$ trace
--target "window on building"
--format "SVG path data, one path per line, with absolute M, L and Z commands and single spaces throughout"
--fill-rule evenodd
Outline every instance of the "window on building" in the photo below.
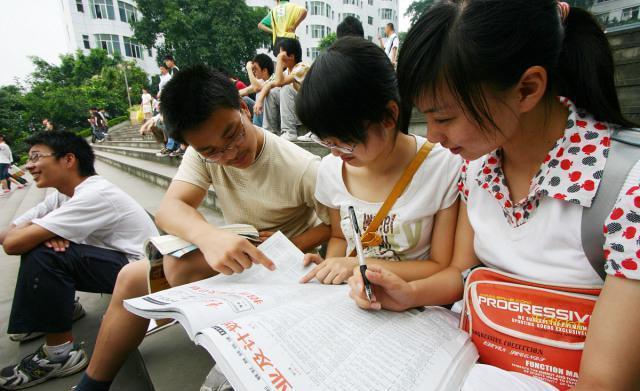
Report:
M 120 18 L 121 22 L 130 23 L 137 21 L 137 15 L 136 17 L 137 9 L 132 5 L 118 0 L 118 5 Z
M 82 35 L 83 45 L 85 49 L 89 49 L 91 48 L 90 45 L 89 36 L 87 35 Z
M 335 11 L 332 11 L 332 19 L 335 19 Z
M 323 25 L 311 25 L 311 34 L 312 38 L 316 39 L 320 38 L 320 39 L 325 37 L 326 33 L 326 27 Z
M 332 12 L 333 14 L 332 7 L 328 4 L 326 4 L 326 17 L 328 18 L 332 17 Z
M 152 50 L 152 48 L 147 48 L 148 55 L 149 57 L 153 57 Z
M 121 54 L 121 50 L 119 36 L 110 34 L 95 34 L 96 43 L 96 47 L 101 48 L 105 50 L 110 54 Z
M 369 25 L 373 25 L 373 17 L 369 16 L 368 19 L 368 23 Z
M 622 10 L 621 21 L 625 21 L 633 19 L 638 19 L 638 18 L 640 11 L 640 6 L 636 6 L 632 7 L 626 8 Z
M 368 5 L 373 5 L 373 0 L 368 0 Z
M 306 48 L 306 53 L 307 57 L 310 57 L 310 49 L 308 48 Z
M 325 3 L 321 1 L 311 1 L 310 4 L 310 9 L 311 15 L 319 15 L 324 16 L 326 11 L 325 7 L 327 7 Z
M 310 56 L 312 60 L 314 60 L 319 56 L 320 52 L 319 48 L 315 47 L 316 48 L 311 48 L 311 55 Z
M 367 40 L 371 41 L 372 43 L 373 41 L 373 37 L 371 36 L 367 36 Z
M 391 9 L 386 8 L 383 8 L 379 9 L 379 15 L 381 19 L 388 20 L 392 20 L 394 19 L 393 10 Z
M 386 36 L 385 27 L 379 27 L 378 30 L 378 36 L 380 37 L 384 37 Z
M 130 57 L 141 59 L 143 58 L 143 54 L 142 47 L 138 44 L 136 43 L 129 37 L 124 36 L 123 39 L 125 52 L 125 56 Z
M 349 16 L 351 16 L 360 20 L 360 15 L 352 13 L 343 13 L 342 16 L 342 20 L 343 20 Z
M 115 14 L 113 4 L 113 0 L 89 0 L 91 10 L 93 19 L 106 19 L 115 20 Z
M 77 12 L 85 13 L 84 12 L 84 7 L 82 1 L 83 0 L 76 0 L 76 4 Z
M 357 5 L 357 0 L 343 0 L 343 4 L 348 5 Z

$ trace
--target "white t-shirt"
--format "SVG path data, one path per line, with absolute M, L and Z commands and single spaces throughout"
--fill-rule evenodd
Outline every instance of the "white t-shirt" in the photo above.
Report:
M 158 235 L 158 231 L 149 216 L 139 204 L 120 189 L 102 177 L 95 175 L 88 178 L 75 188 L 74 195 L 70 198 L 63 194 L 56 191 L 48 196 L 45 200 L 28 211 L 12 223 L 17 225 L 30 221 L 65 239 L 78 244 L 84 244 L 117 251 L 124 253 L 130 261 L 144 258 L 143 244 L 149 237 Z
M 390 60 L 392 60 L 392 49 L 395 48 L 399 48 L 399 39 L 396 33 L 394 33 L 387 37 L 385 44 L 385 53 L 386 53 Z
M 153 98 L 150 94 L 146 93 L 147 94 L 142 94 L 142 108 L 144 113 L 148 113 L 152 112 L 152 102 Z
M 2 142 L 0 142 L 0 164 L 11 164 L 13 161 L 12 153 L 10 148 L 6 143 Z
M 172 77 L 170 73 L 165 73 L 167 74 L 160 74 L 159 79 L 160 77 L 159 86 L 159 91 L 161 91 L 166 84 L 171 78 Z
M 436 213 L 451 206 L 457 198 L 457 182 L 462 160 L 442 147 L 436 144 L 403 193 L 397 200 L 386 217 L 380 225 L 377 231 L 382 238 L 382 245 L 364 248 L 365 257 L 395 260 L 428 259 L 430 255 L 430 246 L 432 230 Z M 360 230 L 364 232 L 383 204 L 363 201 L 352 196 L 348 191 L 344 183 L 342 173 L 343 162 L 340 158 L 330 154 L 324 157 L 319 167 L 315 195 L 318 201 L 331 208 L 340 210 L 341 224 L 342 231 L 348 243 L 346 255 L 355 247 L 351 225 L 347 218 L 349 205 L 354 207 Z M 424 137 L 415 136 L 417 143 L 417 150 L 427 141 Z

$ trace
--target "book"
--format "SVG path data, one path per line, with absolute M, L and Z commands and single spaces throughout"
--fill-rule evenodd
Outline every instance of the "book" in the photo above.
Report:
M 171 288 L 165 277 L 163 267 L 163 256 L 168 255 L 178 258 L 197 249 L 196 245 L 173 235 L 163 235 L 151 237 L 145 242 L 144 247 L 146 258 L 149 262 L 148 283 L 148 290 L 150 293 Z M 247 224 L 233 224 L 217 227 L 220 230 L 242 236 L 255 243 L 260 243 L 259 233 L 255 227 Z
M 309 269 L 303 267 L 303 254 L 279 231 L 258 247 L 277 265 L 275 272 L 256 264 L 241 274 L 214 277 L 125 301 L 125 307 L 137 315 L 151 319 L 173 318 L 178 320 L 192 340 L 205 348 L 236 391 L 335 390 L 369 391 L 374 390 L 458 390 L 477 359 L 477 351 L 468 334 L 458 328 L 458 318 L 445 308 L 431 307 L 411 310 L 400 313 L 385 311 L 368 312 L 357 308 L 348 296 L 348 287 L 344 285 L 301 284 L 297 281 Z

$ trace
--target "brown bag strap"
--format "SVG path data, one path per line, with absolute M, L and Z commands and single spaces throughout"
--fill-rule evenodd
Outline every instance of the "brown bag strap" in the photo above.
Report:
M 420 149 L 410 164 L 405 170 L 402 176 L 397 182 L 372 221 L 362 235 L 361 240 L 363 247 L 367 247 L 381 244 L 381 237 L 376 232 L 379 226 L 397 200 L 411 181 L 415 173 L 427 157 L 432 149 L 434 145 L 426 141 Z M 349 257 L 355 256 L 356 251 L 354 248 L 349 255 Z

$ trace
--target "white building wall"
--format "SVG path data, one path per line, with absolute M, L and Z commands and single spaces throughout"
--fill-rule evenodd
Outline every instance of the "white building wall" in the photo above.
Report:
M 383 27 L 390 22 L 398 29 L 399 8 L 398 0 L 297 0 L 290 1 L 306 7 L 308 13 L 306 18 L 301 24 L 296 31 L 301 43 L 304 61 L 311 62 L 319 53 L 317 49 L 322 37 L 313 38 L 313 26 L 324 26 L 324 35 L 336 31 L 338 25 L 348 14 L 352 14 L 359 18 L 363 26 L 365 38 L 378 44 L 378 36 L 384 37 Z M 312 15 L 312 3 L 316 1 L 323 3 L 331 7 L 331 15 Z M 245 0 L 249 6 L 261 6 L 270 8 L 275 5 L 275 0 Z M 384 15 L 381 9 L 389 9 L 388 15 Z M 257 20 L 256 26 L 261 21 Z
M 107 19 L 99 19 L 94 17 L 92 13 L 93 0 L 59 0 L 62 8 L 62 16 L 64 21 L 67 45 L 69 52 L 73 52 L 79 49 L 88 53 L 89 49 L 86 50 L 83 35 L 88 37 L 90 49 L 101 47 L 95 36 L 101 34 L 117 35 L 118 39 L 119 51 L 122 57 L 129 61 L 135 61 L 147 74 L 152 75 L 159 73 L 156 59 L 157 53 L 156 49 L 151 49 L 151 55 L 146 47 L 140 45 L 142 58 L 137 58 L 127 55 L 124 43 L 124 37 L 132 38 L 133 32 L 129 23 L 121 21 L 118 5 L 118 0 L 105 0 L 112 2 L 114 11 L 115 20 Z M 127 3 L 135 7 L 135 1 L 131 0 L 119 0 L 125 3 Z M 78 11 L 77 3 L 82 4 L 83 12 Z
M 634 16 L 637 20 L 640 9 L 640 0 L 596 0 L 590 11 L 600 20 L 604 23 L 611 23 L 614 19 L 618 22 L 630 19 Z

